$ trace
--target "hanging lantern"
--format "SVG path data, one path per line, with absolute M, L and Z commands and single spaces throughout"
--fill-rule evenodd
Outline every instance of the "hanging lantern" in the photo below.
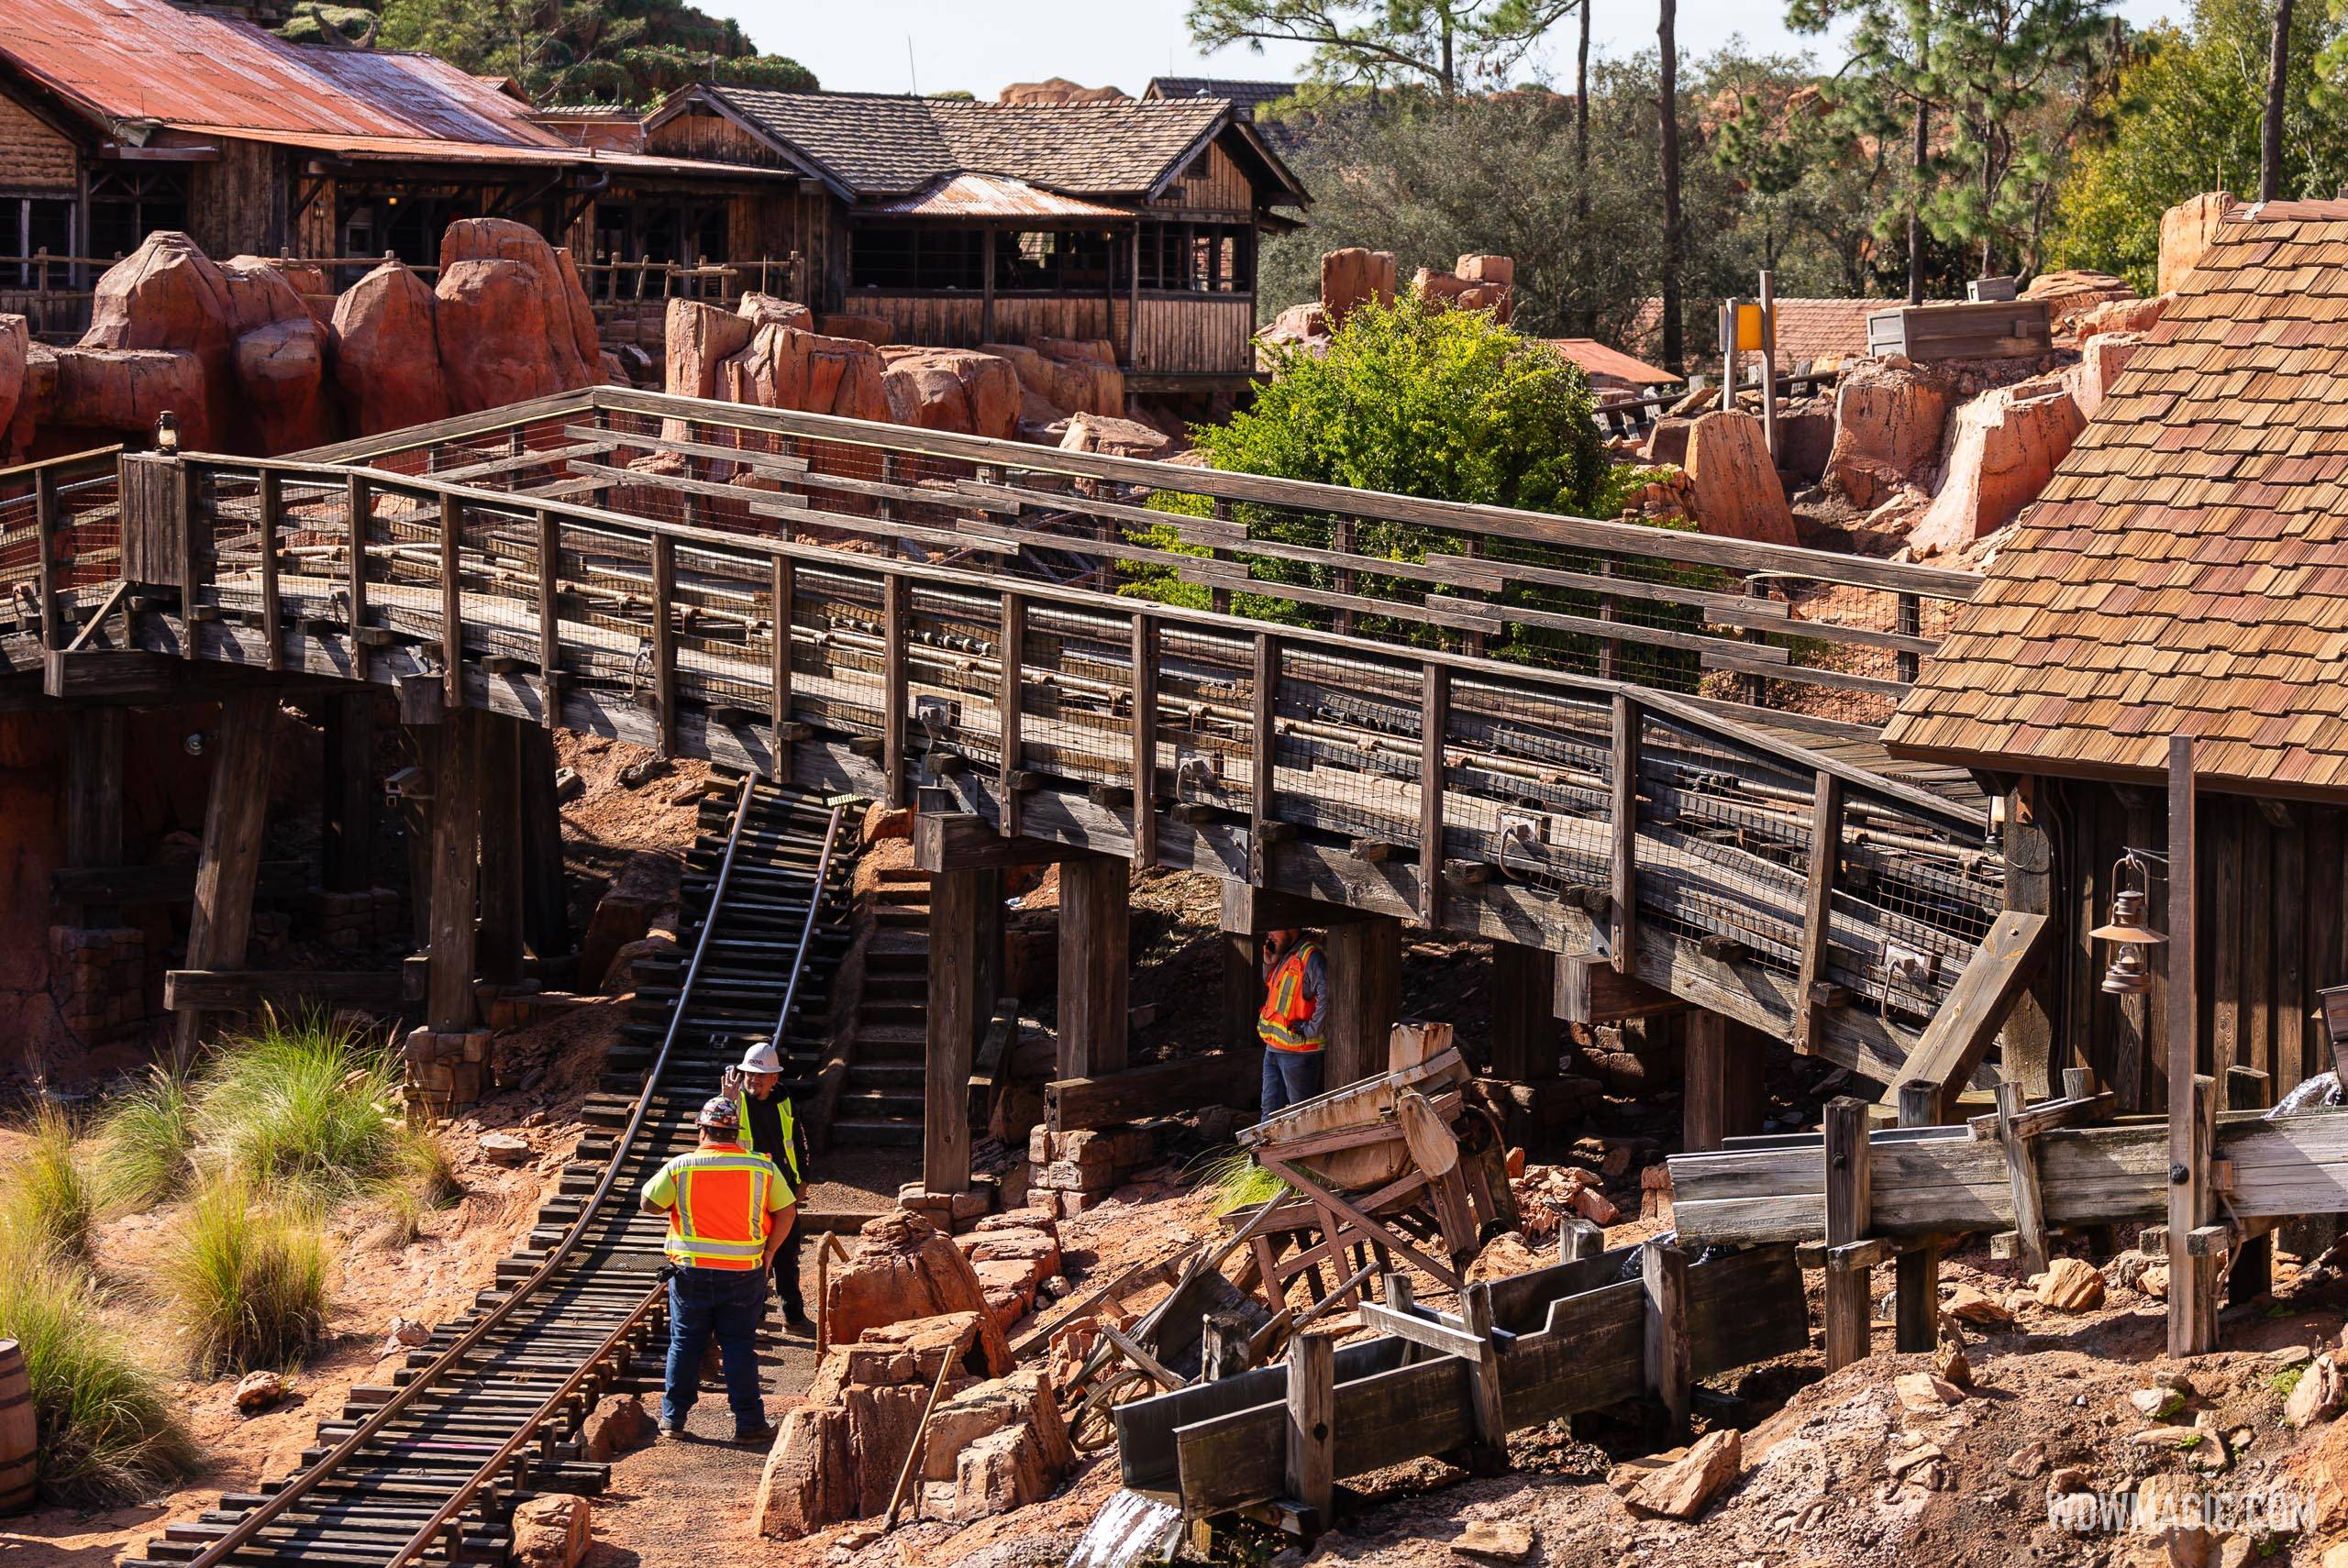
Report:
M 2150 872 L 2138 852 L 2130 850 L 2115 864 L 2113 877 L 2115 887 L 2108 922 L 2091 931 L 2090 937 L 2119 944 L 2099 988 L 2106 994 L 2127 996 L 2147 995 L 2153 988 L 2147 949 L 2166 943 L 2165 934 L 2147 925 Z M 2131 868 L 2140 880 L 2137 886 L 2125 885 Z

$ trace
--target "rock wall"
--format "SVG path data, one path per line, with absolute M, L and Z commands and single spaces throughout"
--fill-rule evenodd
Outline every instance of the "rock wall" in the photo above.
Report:
M 2175 292 L 2197 265 L 2215 237 L 2217 225 L 2240 203 L 2231 193 L 2221 191 L 2201 194 L 2167 210 L 2161 219 L 2156 288 L 2163 295 Z
M 570 258 L 526 226 L 494 218 L 453 222 L 443 236 L 441 281 L 436 292 L 397 262 L 387 262 L 335 299 L 316 264 L 242 255 L 216 264 L 184 233 L 160 230 L 101 277 L 94 292 L 91 325 L 78 344 L 60 349 L 31 343 L 20 317 L 0 317 L 0 457 L 68 451 L 116 440 L 145 443 L 162 413 L 174 415 L 186 447 L 268 456 L 596 383 L 604 374 L 593 315 Z

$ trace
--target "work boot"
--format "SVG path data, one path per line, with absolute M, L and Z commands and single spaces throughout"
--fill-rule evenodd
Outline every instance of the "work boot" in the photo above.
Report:
M 792 1302 L 784 1305 L 783 1311 L 785 1327 L 789 1331 L 803 1334 L 814 1334 L 815 1326 L 805 1311 L 802 1303 Z
M 763 1421 L 756 1428 L 737 1429 L 735 1439 L 738 1442 L 770 1442 L 777 1436 L 777 1429 L 772 1423 Z

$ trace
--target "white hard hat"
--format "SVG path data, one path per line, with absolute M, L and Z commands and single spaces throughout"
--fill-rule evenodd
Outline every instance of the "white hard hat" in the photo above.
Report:
M 746 1073 L 780 1075 L 785 1070 L 783 1061 L 773 1044 L 770 1041 L 759 1040 L 750 1043 L 738 1065 L 738 1069 Z

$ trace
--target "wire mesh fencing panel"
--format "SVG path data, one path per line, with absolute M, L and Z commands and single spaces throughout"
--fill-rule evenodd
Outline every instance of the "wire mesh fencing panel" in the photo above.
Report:
M 1059 777 L 1104 785 L 1120 784 L 1130 778 L 1132 748 L 1129 719 L 1133 676 L 1130 619 L 1043 601 L 1028 606 L 1024 650 L 1029 680 L 1024 693 L 1020 732 L 1025 767 Z
M 1455 675 L 1449 689 L 1443 858 L 1591 907 L 1609 884 L 1611 861 L 1611 708 L 1604 695 L 1543 684 Z
M 1335 654 L 1320 645 L 1290 642 L 1283 649 L 1273 711 L 1276 722 L 1272 808 L 1274 820 L 1337 837 L 1380 859 L 1397 847 L 1417 843 L 1420 822 L 1419 673 L 1415 664 L 1373 660 Z
M 55 598 L 60 638 L 71 638 L 83 611 L 94 604 L 120 572 L 122 528 L 116 449 L 109 449 L 0 471 L 0 584 L 5 584 L 7 603 L 0 608 L 0 635 L 40 638 L 44 627 L 40 594 L 45 584 Z
M 1157 744 L 1174 807 L 1233 812 L 1248 806 L 1253 639 L 1176 624 L 1161 624 L 1157 635 L 1158 676 Z

